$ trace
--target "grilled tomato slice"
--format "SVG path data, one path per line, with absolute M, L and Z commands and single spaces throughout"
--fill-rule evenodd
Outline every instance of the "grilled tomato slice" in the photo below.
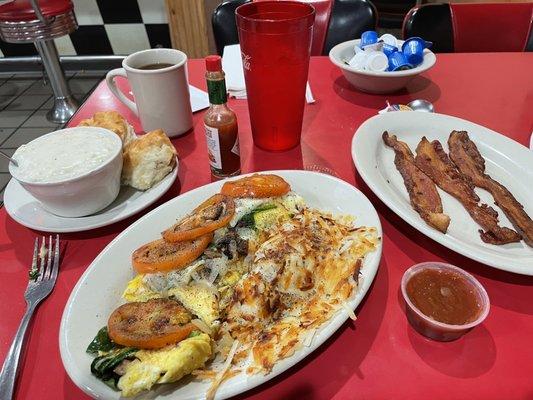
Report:
M 216 194 L 204 202 L 189 215 L 181 220 L 169 229 L 162 233 L 163 238 L 169 242 L 180 242 L 194 239 L 211 232 L 228 224 L 235 213 L 235 204 L 233 198 L 222 194 Z
M 117 308 L 110 316 L 108 322 L 108 335 L 116 343 L 120 345 L 142 349 L 158 349 L 185 339 L 193 330 L 198 329 L 191 322 L 191 314 L 181 305 L 177 302 L 169 299 L 152 299 L 146 302 L 137 302 L 127 303 Z
M 221 193 L 232 197 L 249 197 L 256 198 L 277 197 L 287 194 L 291 189 L 289 184 L 282 178 L 276 175 L 266 174 L 255 174 L 250 176 L 236 180 L 225 182 L 221 190 Z
M 173 243 L 168 242 L 163 239 L 156 240 L 146 244 L 135 250 L 132 256 L 132 263 L 135 270 L 139 273 L 146 273 L 165 272 L 170 270 L 183 268 L 200 256 L 211 241 L 213 237 L 213 233 L 209 233 L 193 240 Z

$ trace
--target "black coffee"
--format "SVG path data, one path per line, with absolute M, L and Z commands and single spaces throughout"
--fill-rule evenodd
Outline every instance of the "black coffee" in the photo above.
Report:
M 164 63 L 153 63 L 155 64 L 150 64 L 143 66 L 142 66 L 137 69 L 146 70 L 155 70 L 170 67 L 176 64 Z

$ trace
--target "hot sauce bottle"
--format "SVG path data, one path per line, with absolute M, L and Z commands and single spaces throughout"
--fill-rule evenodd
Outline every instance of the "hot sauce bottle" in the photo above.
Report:
M 216 178 L 223 178 L 240 174 L 240 160 L 238 130 L 238 126 L 235 113 L 227 106 L 227 96 L 225 80 L 225 76 L 221 66 L 221 57 L 216 55 L 206 57 L 206 77 L 210 106 L 204 116 L 204 122 L 208 152 L 212 175 Z

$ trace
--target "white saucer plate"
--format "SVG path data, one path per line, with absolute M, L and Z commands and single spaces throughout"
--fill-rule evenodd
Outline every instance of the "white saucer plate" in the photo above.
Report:
M 99 212 L 85 217 L 71 218 L 57 216 L 43 209 L 39 201 L 29 194 L 15 179 L 11 179 L 4 192 L 4 205 L 8 214 L 17 222 L 29 228 L 41 231 L 57 233 L 80 232 L 107 226 L 120 221 L 144 209 L 154 203 L 168 191 L 177 178 L 179 164 L 160 182 L 148 190 L 143 192 L 128 186 L 122 186 L 117 198 L 107 207 Z

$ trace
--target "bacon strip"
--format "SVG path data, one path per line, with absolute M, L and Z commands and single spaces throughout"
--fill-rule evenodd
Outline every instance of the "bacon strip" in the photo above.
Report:
M 449 216 L 443 213 L 442 202 L 435 185 L 415 164 L 414 156 L 406 143 L 397 140 L 396 135 L 390 135 L 385 131 L 382 136 L 384 143 L 395 151 L 395 164 L 397 169 L 403 177 L 404 183 L 409 195 L 412 206 L 427 224 L 444 233 L 446 232 L 450 222 Z
M 479 204 L 480 199 L 475 192 L 472 184 L 464 178 L 444 151 L 440 142 L 436 140 L 430 143 L 424 136 L 416 148 L 417 154 L 415 160 L 416 165 L 423 171 L 442 189 L 460 201 L 471 216 L 485 231 L 479 229 L 480 237 L 484 242 L 494 244 L 503 244 L 515 242 L 521 240 L 521 236 L 516 232 L 510 228 L 498 226 L 498 213 L 491 207 L 485 204 Z
M 465 176 L 477 187 L 483 188 L 491 193 L 497 206 L 501 208 L 529 246 L 533 247 L 533 221 L 524 210 L 523 206 L 519 203 L 508 189 L 485 173 L 485 161 L 479 152 L 476 146 L 470 139 L 466 131 L 453 131 L 448 139 L 449 153 L 450 157 L 463 175 Z

